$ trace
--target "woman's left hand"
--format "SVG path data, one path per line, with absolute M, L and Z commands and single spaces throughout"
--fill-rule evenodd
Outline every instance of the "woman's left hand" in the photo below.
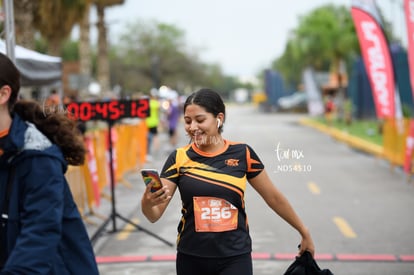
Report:
M 312 255 L 314 258 L 315 251 L 315 247 L 311 236 L 309 232 L 306 232 L 306 234 L 302 236 L 302 238 L 301 242 L 299 246 L 299 255 L 302 255 L 305 251 L 309 251 Z

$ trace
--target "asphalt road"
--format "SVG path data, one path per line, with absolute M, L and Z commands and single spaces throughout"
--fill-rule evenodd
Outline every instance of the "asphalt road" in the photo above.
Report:
M 399 169 L 392 169 L 387 162 L 349 147 L 314 129 L 300 125 L 298 121 L 304 115 L 290 114 L 263 114 L 251 106 L 228 106 L 223 136 L 232 140 L 245 142 L 252 146 L 264 163 L 275 185 L 281 189 L 311 231 L 316 245 L 316 259 L 321 268 L 329 268 L 334 274 L 361 275 L 383 274 L 403 275 L 414 274 L 414 186 Z M 136 274 L 143 275 L 161 274 L 166 275 L 175 274 L 174 245 L 181 207 L 178 192 L 160 222 L 151 225 L 141 214 L 139 202 L 144 186 L 138 172 L 132 172 L 124 177 L 129 184 L 117 184 L 115 210 L 109 200 L 104 200 L 95 213 L 104 216 L 116 210 L 106 226 L 102 226 L 104 220 L 92 214 L 87 226 L 92 237 L 99 229 L 107 229 L 96 240 L 94 246 L 101 274 L 106 275 Z M 249 219 L 254 251 L 254 275 L 282 274 L 293 260 L 300 238 L 296 231 L 271 211 L 252 188 L 248 188 L 246 195 L 246 207 Z M 169 151 L 166 133 L 160 134 L 160 148 L 154 155 L 154 161 L 144 164 L 145 167 L 160 169 Z M 180 146 L 188 141 L 181 126 L 180 133 Z

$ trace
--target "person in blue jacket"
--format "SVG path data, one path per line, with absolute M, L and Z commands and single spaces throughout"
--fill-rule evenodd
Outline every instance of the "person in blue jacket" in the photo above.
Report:
M 0 237 L 0 274 L 56 274 L 60 275 L 71 274 L 99 274 L 93 249 L 87 232 L 64 175 L 68 165 L 81 165 L 86 157 L 82 136 L 77 129 L 75 121 L 68 118 L 62 110 L 54 109 L 42 109 L 42 105 L 34 101 L 18 100 L 20 73 L 8 57 L 0 52 L 0 206 L 1 214 Z

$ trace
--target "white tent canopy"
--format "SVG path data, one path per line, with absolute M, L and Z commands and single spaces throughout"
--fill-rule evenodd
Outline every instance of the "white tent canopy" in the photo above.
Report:
M 62 60 L 60 57 L 56 57 L 43 54 L 37 52 L 23 47 L 16 44 L 15 49 L 15 63 L 21 74 L 21 82 L 22 86 L 61 86 L 62 78 Z M 6 45 L 4 41 L 0 39 L 0 52 L 6 55 Z

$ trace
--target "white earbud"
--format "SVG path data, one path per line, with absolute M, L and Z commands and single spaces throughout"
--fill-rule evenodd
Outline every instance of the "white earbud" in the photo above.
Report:
M 220 119 L 217 119 L 217 128 L 221 127 L 220 126 L 220 121 L 221 123 Z

